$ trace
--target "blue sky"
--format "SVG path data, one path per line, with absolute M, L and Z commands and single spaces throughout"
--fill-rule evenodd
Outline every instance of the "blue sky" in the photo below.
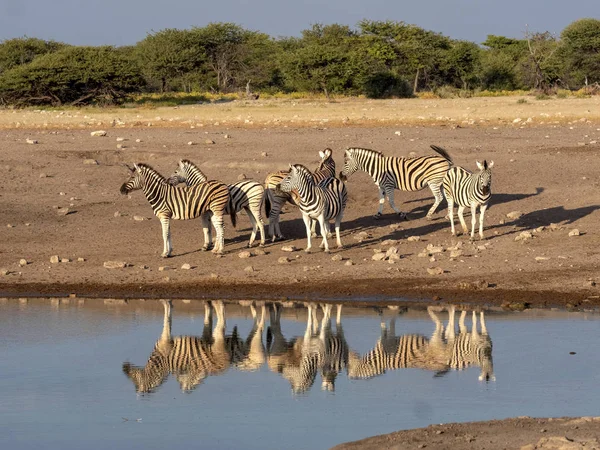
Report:
M 549 31 L 558 35 L 565 26 L 578 19 L 586 17 L 600 18 L 600 0 L 489 0 L 431 0 L 427 1 L 379 0 L 298 0 L 291 2 L 284 0 L 223 0 L 212 2 L 199 0 L 0 0 L 0 40 L 24 36 L 55 40 L 78 45 L 125 45 L 134 44 L 145 37 L 148 32 L 169 28 L 189 28 L 193 26 L 203 26 L 211 22 L 234 22 L 248 29 L 261 31 L 273 36 L 299 36 L 300 32 L 315 23 L 336 23 L 354 26 L 361 19 L 402 21 L 440 32 L 455 39 L 464 39 L 480 43 L 490 34 L 521 38 L 527 26 L 530 31 Z

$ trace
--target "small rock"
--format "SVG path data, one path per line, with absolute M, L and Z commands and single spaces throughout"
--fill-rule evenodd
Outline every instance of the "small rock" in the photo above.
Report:
M 267 157 L 268 155 L 268 153 L 266 152 L 261 152 L 261 156 L 263 157 Z
M 190 142 L 187 142 L 188 147 L 189 146 L 196 145 L 196 143 L 192 141 L 188 141 Z
M 65 216 L 74 212 L 67 207 L 64 208 L 60 208 L 57 210 L 57 214 L 60 216 Z
M 378 252 L 380 253 L 376 253 L 372 256 L 372 260 L 375 261 L 381 261 L 386 259 L 386 254 L 382 252 Z
M 390 262 L 400 261 L 398 260 L 402 259 L 402 256 L 398 254 L 390 254 L 388 258 Z
M 356 264 L 351 260 L 349 260 L 345 262 L 345 266 L 352 266 Z
M 215 141 L 214 141 L 210 139 L 206 139 L 205 141 L 205 145 L 206 144 L 210 145 L 215 144 Z
M 50 257 L 50 263 L 55 264 L 60 262 L 60 259 L 58 255 L 54 255 Z
M 112 215 L 116 218 L 117 217 L 121 217 L 122 214 L 118 211 L 117 211 Z
M 524 231 L 519 234 L 519 235 L 515 237 L 515 241 L 519 241 L 531 239 L 533 237 L 531 232 L 527 231 Z
M 434 246 L 433 244 L 429 244 L 426 249 L 427 250 L 429 254 L 435 254 L 444 252 L 444 248 L 441 246 Z
M 228 134 L 224 134 L 224 139 L 230 139 L 231 137 L 232 136 Z
M 105 261 L 103 264 L 104 267 L 108 269 L 118 269 L 127 267 L 128 264 L 126 262 L 118 261 Z
M 218 274 L 214 273 L 211 273 L 210 276 L 210 278 L 215 279 L 219 277 Z
M 541 226 L 535 229 L 535 231 L 539 233 L 544 231 L 545 230 L 545 226 Z
M 49 176 L 45 173 L 40 173 L 39 176 L 39 178 L 46 178 Z
M 117 144 L 117 149 L 123 149 L 127 148 L 127 146 L 123 144 Z
M 250 265 L 251 266 L 246 266 L 244 269 L 245 272 L 253 272 L 255 271 L 254 267 Z
M 506 217 L 512 220 L 515 220 L 520 218 L 524 214 L 520 211 L 513 211 L 506 214 Z
M 534 258 L 536 259 L 534 260 L 539 261 L 543 261 L 551 259 L 548 257 L 538 256 Z
M 592 280 L 587 281 L 584 285 L 584 286 L 589 287 L 594 287 L 596 286 L 596 282 Z
M 403 134 L 402 133 L 401 131 L 395 131 L 395 133 L 394 134 L 399 136 Z
M 26 143 L 31 144 L 38 144 L 38 141 L 34 139 L 26 139 Z
M 290 261 L 291 260 L 287 257 L 279 257 L 278 259 L 278 263 L 289 263 Z
M 125 138 L 121 137 L 117 137 L 116 140 L 118 142 L 122 142 L 126 140 Z
M 398 248 L 394 246 L 393 246 L 389 248 L 386 253 L 386 257 L 388 257 L 388 258 L 392 255 L 396 255 L 398 252 Z
M 62 263 L 68 263 L 72 261 L 68 258 L 61 258 L 60 261 Z
M 572 229 L 568 234 L 569 237 L 578 236 L 580 236 L 580 231 L 577 229 Z
M 331 257 L 332 261 L 340 261 L 344 260 L 344 257 L 342 255 L 338 254 L 335 255 Z
M 419 236 L 409 236 L 407 239 L 407 241 L 412 242 L 416 242 L 421 240 L 421 237 Z
M 450 258 L 458 258 L 462 256 L 463 255 L 463 251 L 458 249 L 459 250 L 452 250 L 450 253 Z
M 390 230 L 395 231 L 402 229 L 402 224 L 397 223 L 389 225 Z
M 423 251 L 421 252 L 416 256 L 421 257 L 427 257 L 428 255 L 427 251 Z
M 0 268 L 0 275 L 5 276 L 10 274 L 11 273 L 8 269 L 4 268 Z
M 515 118 L 513 121 L 514 124 L 519 123 L 523 120 L 520 118 Z
M 22 268 L 23 267 L 29 264 L 29 262 L 25 259 L 20 259 L 19 264 Z
M 138 139 L 135 140 L 136 143 L 139 143 L 144 142 L 142 140 L 138 138 Z
M 98 130 L 90 133 L 92 137 L 100 137 L 108 135 L 106 134 L 108 133 L 104 130 Z
M 10 224 L 7 224 L 7 228 L 14 228 L 14 225 Z
M 383 246 L 392 246 L 397 244 L 397 240 L 391 239 L 387 239 L 380 244 Z
M 188 263 L 184 263 L 181 267 L 181 269 L 186 270 L 191 270 L 192 268 L 192 266 Z
M 242 173 L 243 174 L 238 175 L 237 180 L 238 178 L 238 181 L 246 180 L 247 179 L 246 175 Z
M 85 262 L 86 260 L 86 259 L 82 257 L 78 257 L 77 260 L 79 262 Z
M 145 265 L 140 265 L 139 268 L 143 270 L 145 270 L 149 269 L 149 266 Z
M 143 221 L 146 219 L 142 216 L 135 215 L 134 217 L 133 215 L 133 220 L 136 221 Z
M 251 252 L 246 250 L 247 251 L 242 251 L 238 253 L 238 257 L 243 259 L 247 258 L 251 258 L 249 257 L 253 256 Z
M 171 270 L 170 266 L 160 266 L 158 269 L 158 271 L 166 271 Z
M 259 248 L 254 251 L 255 255 L 260 256 L 258 255 L 263 256 L 267 254 L 267 252 L 266 251 L 260 248 Z
M 282 251 L 287 252 L 293 252 L 297 250 L 298 249 L 294 246 L 282 246 L 281 249 Z
M 435 267 L 433 268 L 427 268 L 427 272 L 432 275 L 439 275 L 444 273 L 444 269 L 443 269 L 440 267 Z
M 477 250 L 482 251 L 488 250 L 486 249 L 488 248 L 484 245 L 478 245 L 477 248 Z
M 97 165 L 99 164 L 97 160 L 93 159 L 84 159 L 83 162 L 84 165 Z

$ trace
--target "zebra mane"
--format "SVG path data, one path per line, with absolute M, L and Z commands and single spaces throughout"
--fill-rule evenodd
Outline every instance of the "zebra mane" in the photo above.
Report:
M 312 172 L 305 166 L 301 164 L 294 164 L 293 167 L 295 167 L 298 172 L 307 177 L 314 183 L 314 176 Z
M 157 180 L 166 184 L 168 184 L 167 179 L 151 166 L 149 164 L 143 163 L 137 163 L 136 165 L 139 169 L 143 169 L 143 172 L 145 172 L 145 175 L 148 175 Z
M 181 162 L 179 163 L 190 166 L 198 170 L 200 170 L 198 166 L 194 163 L 187 159 L 183 159 L 179 161 Z
M 384 158 L 384 154 L 382 152 L 370 149 L 357 147 L 353 147 L 351 148 L 347 148 L 347 151 L 351 152 L 351 153 L 355 151 L 359 153 L 367 154 L 372 155 L 376 155 Z

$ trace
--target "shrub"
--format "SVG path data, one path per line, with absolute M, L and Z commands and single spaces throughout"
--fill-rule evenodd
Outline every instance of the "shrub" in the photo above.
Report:
M 369 98 L 377 99 L 394 97 L 401 98 L 409 98 L 413 97 L 413 92 L 410 84 L 406 81 L 388 72 L 381 72 L 369 76 L 365 82 L 363 88 L 365 95 Z

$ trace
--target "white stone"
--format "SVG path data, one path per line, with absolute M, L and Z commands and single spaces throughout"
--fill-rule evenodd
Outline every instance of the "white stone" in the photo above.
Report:
M 93 159 L 84 159 L 83 162 L 84 165 L 97 165 L 99 164 L 97 160 Z
M 53 264 L 59 263 L 60 261 L 60 259 L 58 255 L 54 255 L 50 257 L 50 262 Z
M 23 267 L 29 264 L 29 262 L 25 259 L 20 259 L 19 264 L 22 268 Z
M 344 260 L 344 258 L 341 254 L 337 254 L 331 257 L 332 261 L 340 261 Z
M 133 215 L 133 220 L 136 221 L 143 221 L 146 219 L 142 216 L 135 215 L 134 217 Z
M 127 267 L 128 264 L 126 262 L 118 261 L 105 261 L 103 264 L 104 267 L 108 269 L 118 269 Z
M 444 270 L 440 267 L 436 267 L 432 268 L 427 268 L 427 272 L 432 275 L 440 275 L 444 273 Z
M 572 237 L 575 236 L 580 236 L 581 233 L 580 232 L 578 229 L 572 229 L 568 234 L 568 236 Z
M 421 237 L 419 236 L 409 236 L 407 239 L 407 241 L 412 242 L 416 242 L 421 240 Z
M 98 130 L 96 131 L 90 132 L 91 136 L 96 137 L 106 136 L 107 134 L 108 133 L 104 130 Z
M 287 257 L 279 257 L 278 259 L 278 263 L 286 263 L 290 262 L 290 259 Z
M 518 241 L 530 239 L 533 237 L 532 233 L 529 231 L 524 231 L 519 234 L 519 235 L 515 237 L 515 241 Z
M 386 259 L 386 254 L 382 252 L 378 253 L 375 253 L 372 257 L 371 259 L 374 261 L 381 261 Z
M 285 252 L 293 252 L 297 250 L 298 249 L 294 246 L 285 246 L 281 247 L 281 250 Z
M 192 268 L 192 266 L 188 263 L 184 263 L 181 267 L 181 269 L 186 270 L 191 270 Z
M 38 141 L 34 139 L 26 139 L 26 143 L 31 144 L 38 144 Z
M 506 217 L 512 220 L 515 220 L 523 216 L 523 213 L 520 211 L 513 211 L 506 214 Z
M 243 259 L 248 258 L 250 258 L 252 255 L 253 254 L 249 251 L 242 251 L 238 253 L 238 257 Z

